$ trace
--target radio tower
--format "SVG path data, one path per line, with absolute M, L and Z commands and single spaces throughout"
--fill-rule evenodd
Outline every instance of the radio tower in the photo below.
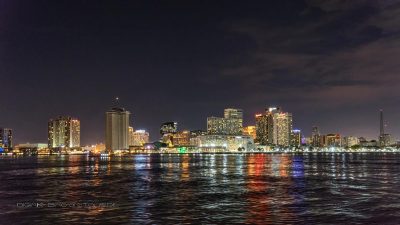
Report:
M 381 108 L 380 113 L 380 137 L 383 137 L 384 135 L 384 128 L 383 115 L 383 111 Z

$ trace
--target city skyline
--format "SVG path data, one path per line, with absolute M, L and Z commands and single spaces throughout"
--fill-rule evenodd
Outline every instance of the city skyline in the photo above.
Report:
M 274 117 L 279 118 L 283 116 L 289 116 L 289 126 L 286 128 L 289 136 L 295 133 L 290 132 L 301 132 L 301 138 L 309 138 L 313 139 L 316 131 L 318 136 L 320 135 L 340 135 L 343 137 L 349 137 L 366 138 L 366 140 L 374 140 L 380 143 L 382 136 L 382 130 L 387 128 L 387 122 L 383 117 L 384 110 L 380 109 L 379 112 L 379 132 L 377 136 L 372 138 L 365 136 L 354 134 L 345 134 L 338 132 L 325 131 L 325 128 L 321 130 L 319 126 L 312 126 L 309 132 L 304 132 L 303 129 L 293 126 L 294 122 L 292 118 L 292 113 L 282 111 L 281 107 L 275 106 L 265 108 L 265 113 L 258 113 L 253 116 L 254 123 L 244 123 L 241 118 L 243 117 L 245 110 L 231 107 L 224 109 L 224 117 L 205 117 L 205 129 L 199 128 L 189 129 L 186 127 L 178 127 L 178 121 L 164 122 L 158 127 L 159 131 L 151 136 L 151 138 L 147 141 L 158 141 L 163 139 L 162 129 L 171 129 L 169 128 L 162 128 L 168 124 L 173 124 L 175 131 L 173 132 L 200 131 L 204 131 L 211 135 L 216 134 L 241 135 L 244 134 L 251 136 L 253 136 L 247 131 L 248 127 L 253 127 L 254 131 L 254 135 L 256 135 L 256 130 L 258 126 L 269 126 L 267 125 L 260 125 L 258 120 L 263 116 L 268 116 L 272 112 L 278 112 Z M 105 116 L 103 120 L 107 121 L 103 131 L 104 135 L 104 139 L 97 142 L 93 142 L 75 145 L 73 147 L 86 146 L 101 143 L 106 144 L 109 136 L 106 132 L 110 133 L 110 125 L 111 119 L 110 115 L 116 112 L 127 114 L 127 118 L 123 119 L 124 128 L 121 130 L 126 130 L 122 136 L 126 138 L 127 143 L 121 144 L 124 146 L 131 142 L 130 137 L 131 133 L 138 131 L 142 134 L 145 130 L 142 128 L 133 127 L 129 111 L 124 108 L 120 107 L 119 100 L 119 96 L 113 99 L 116 100 L 117 106 L 113 107 L 106 111 Z M 56 121 L 60 120 L 64 123 L 68 120 L 78 123 L 78 134 L 77 139 L 79 144 L 81 139 L 80 122 L 79 118 L 68 116 L 57 116 L 56 119 L 49 118 L 47 129 L 48 136 L 47 141 L 50 147 L 50 139 L 53 135 L 51 130 L 55 129 L 52 124 Z M 228 127 L 226 127 L 225 122 L 214 124 L 212 125 L 221 130 L 210 129 L 210 119 L 228 119 L 231 117 L 234 119 L 239 119 L 240 125 L 231 127 L 231 122 L 227 123 Z M 274 130 L 270 137 L 268 133 L 263 134 L 259 133 L 259 135 L 267 135 L 265 136 L 273 139 L 274 141 L 269 140 L 263 141 L 255 137 L 254 140 L 265 144 L 275 144 L 277 136 L 273 138 L 271 137 L 277 135 Z M 392 135 L 392 134 L 385 132 L 392 141 L 397 141 L 398 137 Z M 33 142 L 16 142 L 16 139 L 13 134 L 13 143 L 23 144 L 24 143 L 35 143 Z M 66 138 L 68 139 L 72 137 L 68 136 L 63 137 L 58 135 L 58 138 L 62 139 Z M 118 134 L 115 138 L 119 139 L 122 134 Z M 60 127 L 60 132 L 64 132 L 64 128 Z M 120 129 L 119 126 L 114 128 L 114 124 L 112 129 Z M 237 127 L 241 131 L 235 131 Z M 272 127 L 264 129 L 270 130 Z M 14 129 L 2 127 L 5 129 Z M 228 132 L 222 131 L 227 129 Z M 61 147 L 59 146 L 51 146 L 52 147 Z M 67 134 L 71 131 L 67 130 Z M 147 132 L 147 136 L 151 133 Z M 218 128 L 217 127 L 222 125 L 222 127 Z M 247 125 L 242 125 L 243 124 L 249 124 Z M 110 143 L 114 141 L 109 141 Z
M 149 2 L 138 3 L 118 1 L 93 5 L 89 2 L 78 2 L 72 5 L 67 1 L 39 2 L 1 1 L 0 14 L 0 66 L 3 95 L 0 95 L 0 126 L 13 129 L 14 143 L 46 143 L 48 119 L 67 114 L 81 121 L 81 145 L 104 141 L 104 111 L 110 108 L 114 96 L 119 96 L 124 107 L 132 113 L 132 124 L 135 129 L 146 129 L 150 134 L 151 139 L 155 138 L 160 124 L 166 121 L 178 121 L 181 128 L 191 130 L 206 129 L 205 117 L 220 115 L 220 109 L 231 107 L 244 109 L 244 126 L 254 125 L 254 114 L 262 113 L 268 105 L 278 105 L 293 114 L 293 128 L 299 128 L 305 136 L 311 136 L 312 126 L 318 126 L 322 133 L 363 136 L 370 139 L 379 139 L 379 110 L 384 108 L 386 125 L 385 131 L 396 138 L 400 137 L 399 105 L 397 100 L 400 96 L 396 91 L 400 85 L 400 67 L 397 62 L 400 51 L 400 23 L 395 16 L 400 4 L 390 1 L 335 1 L 329 4 L 318 0 L 263 2 L 251 4 L 223 2 L 190 2 L 172 1 L 156 4 Z

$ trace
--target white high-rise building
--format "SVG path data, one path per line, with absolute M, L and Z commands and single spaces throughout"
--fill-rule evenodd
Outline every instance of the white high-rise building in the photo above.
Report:
M 56 148 L 60 147 L 62 148 L 66 147 L 69 148 L 80 147 L 80 120 L 69 117 L 59 117 L 55 119 L 51 119 L 48 123 L 48 148 Z
M 110 110 L 106 112 L 106 127 L 105 131 L 106 141 L 106 150 L 111 152 L 115 150 L 125 150 L 129 149 L 129 122 L 130 112 L 122 108 L 115 107 Z
M 273 114 L 273 142 L 275 145 L 282 146 L 289 146 L 291 143 L 292 123 L 292 115 L 293 114 L 289 113 L 278 112 Z
M 207 130 L 209 134 L 215 134 L 236 135 L 241 135 L 243 127 L 243 109 L 238 109 L 228 108 L 224 110 L 224 116 L 223 118 L 217 117 L 208 117 L 207 120 Z

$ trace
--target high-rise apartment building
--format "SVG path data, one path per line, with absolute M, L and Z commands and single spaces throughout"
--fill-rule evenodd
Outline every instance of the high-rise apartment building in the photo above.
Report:
M 71 148 L 80 147 L 80 121 L 74 118 L 66 116 L 61 116 L 55 119 L 51 119 L 48 123 L 48 148 Z
M 129 149 L 129 130 L 130 112 L 122 108 L 115 107 L 106 112 L 106 126 L 105 130 L 106 142 L 106 150 L 110 152 L 117 150 L 125 150 Z
M 392 144 L 391 135 L 387 133 L 385 133 L 385 126 L 383 114 L 383 110 L 380 110 L 380 126 L 379 143 L 379 147 L 386 147 L 391 145 Z
M 301 131 L 297 129 L 293 129 L 292 131 L 291 138 L 291 146 L 300 147 L 302 144 L 302 136 Z
M 265 145 L 272 144 L 272 117 L 271 117 L 267 114 L 257 114 L 255 115 L 256 127 L 256 137 L 255 142 L 261 144 L 261 145 Z
M 12 149 L 13 145 L 13 140 L 12 129 L 6 128 L 0 128 L 0 147 L 6 150 L 8 150 Z
M 224 116 L 223 118 L 217 117 L 208 117 L 207 120 L 207 130 L 208 134 L 215 134 L 236 135 L 240 135 L 242 134 L 243 122 L 243 110 L 239 109 L 238 109 L 229 108 L 224 110 Z
M 265 145 L 269 145 L 288 146 L 291 144 L 292 124 L 292 113 L 283 112 L 277 107 L 271 107 L 266 110 L 265 114 L 256 114 L 256 142 Z
M 292 126 L 292 115 L 291 113 L 283 112 L 277 112 L 273 114 L 273 141 L 274 145 L 281 146 L 286 146 L 284 147 L 290 146 L 291 142 Z

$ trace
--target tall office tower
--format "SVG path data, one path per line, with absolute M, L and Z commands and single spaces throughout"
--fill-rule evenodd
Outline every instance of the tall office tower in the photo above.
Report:
M 129 149 L 129 124 L 130 112 L 118 107 L 115 107 L 106 112 L 106 126 L 105 130 L 106 142 L 106 150 L 110 152 L 117 150 L 125 150 Z
M 243 111 L 242 109 L 228 108 L 226 109 L 224 109 L 224 117 L 227 124 L 229 124 L 227 129 L 228 133 L 234 134 L 238 135 L 242 133 L 243 125 Z
M 313 126 L 315 127 L 312 127 L 312 138 L 311 136 L 312 142 L 312 146 L 315 147 L 321 147 L 320 142 L 321 142 L 320 139 L 320 135 L 319 130 L 317 126 Z
M 301 131 L 297 129 L 293 129 L 291 136 L 291 145 L 297 147 L 301 146 L 302 144 L 302 138 Z
M 132 143 L 129 145 L 136 146 L 143 146 L 144 144 L 149 142 L 149 133 L 144 130 L 136 130 L 132 135 Z
M 261 145 L 265 145 L 272 144 L 272 126 L 269 125 L 272 124 L 272 119 L 269 115 L 265 114 L 257 114 L 255 115 L 256 125 L 256 137 L 255 142 L 261 144 Z
M 242 109 L 228 108 L 226 109 L 224 109 L 224 118 L 229 119 L 235 119 L 239 120 L 237 121 L 242 127 L 243 121 L 243 111 Z
M 291 113 L 283 112 L 277 112 L 273 114 L 273 143 L 278 146 L 283 146 L 285 147 L 290 146 L 291 142 L 292 124 L 292 115 Z
M 263 145 L 275 145 L 287 147 L 291 144 L 292 124 L 292 113 L 282 112 L 279 107 L 271 107 L 266 110 L 265 114 L 256 114 L 256 142 L 257 142 Z
M 0 148 L 2 148 L 8 150 L 12 149 L 13 145 L 12 136 L 12 129 L 6 128 L 0 128 Z
M 380 110 L 380 136 L 383 136 L 385 132 L 384 131 L 384 127 L 383 114 L 383 110 Z
M 76 119 L 66 116 L 61 116 L 55 119 L 51 119 L 48 123 L 48 147 L 51 148 L 60 148 L 58 147 L 65 148 L 63 147 L 69 148 L 80 147 L 80 120 Z
M 263 145 L 273 145 L 274 143 L 274 114 L 281 112 L 279 107 L 270 107 L 265 110 L 265 114 L 256 114 L 256 142 Z
M 236 135 L 241 135 L 243 126 L 243 110 L 239 109 L 238 109 L 229 108 L 224 110 L 224 116 L 223 118 L 217 117 L 208 117 L 207 120 L 207 130 L 208 134 L 215 134 Z

